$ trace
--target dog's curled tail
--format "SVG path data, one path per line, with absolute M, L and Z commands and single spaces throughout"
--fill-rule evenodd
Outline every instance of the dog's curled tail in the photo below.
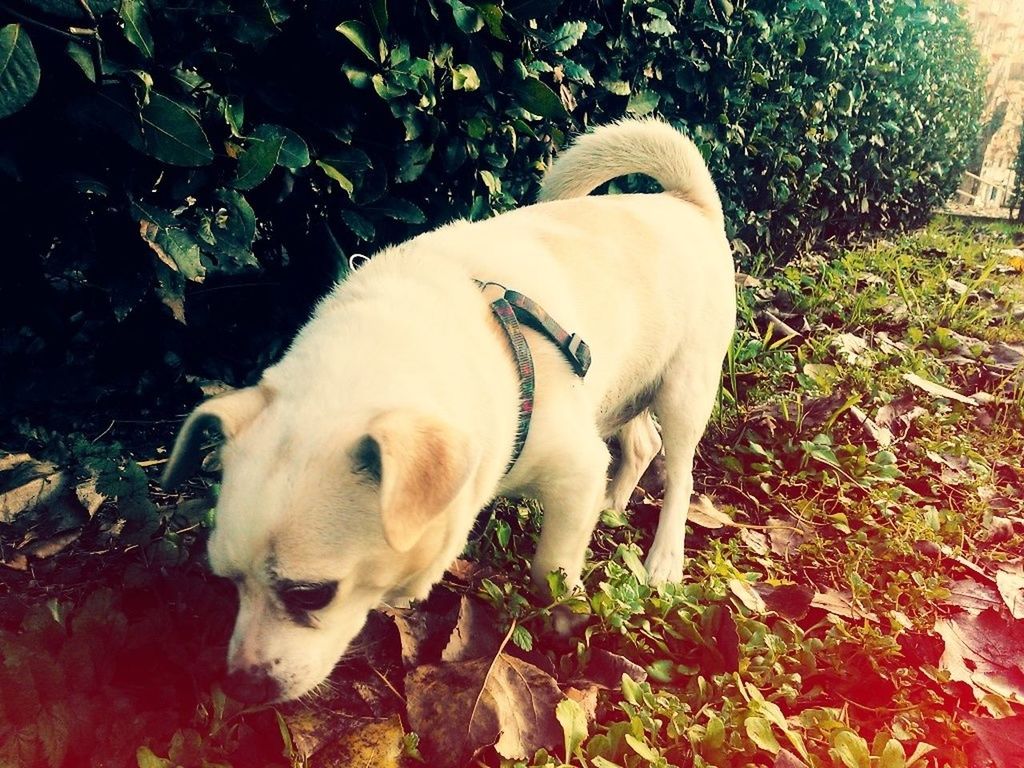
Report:
M 642 173 L 655 179 L 665 190 L 695 205 L 709 218 L 721 222 L 723 218 L 721 201 L 708 168 L 698 149 L 690 139 L 667 123 L 656 119 L 629 119 L 599 127 L 577 138 L 569 148 L 557 157 L 543 179 L 539 201 L 546 201 L 585 196 L 607 181 L 626 174 Z

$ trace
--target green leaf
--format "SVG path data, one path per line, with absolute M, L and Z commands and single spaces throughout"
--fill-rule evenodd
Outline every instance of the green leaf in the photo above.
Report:
M 173 271 L 181 274 L 185 279 L 201 283 L 205 276 L 205 269 L 202 263 L 200 244 L 185 228 L 184 223 L 177 220 L 170 212 L 134 202 L 131 207 L 134 215 L 139 224 L 140 235 L 158 257 L 160 261 Z
M 104 121 L 127 142 L 136 149 L 170 165 L 196 167 L 209 164 L 214 157 L 208 140 L 197 119 L 187 108 L 155 91 L 151 91 L 149 101 L 140 111 L 135 99 L 116 91 L 100 92 L 100 119 Z
M 507 549 L 511 536 L 511 528 L 509 524 L 502 520 L 497 520 L 495 533 L 498 543 L 502 549 Z
M 268 137 L 264 139 L 253 136 L 248 139 L 246 148 L 239 157 L 236 174 L 231 186 L 241 190 L 251 190 L 265 180 L 278 162 L 285 139 L 281 136 Z
M 659 753 L 649 745 L 629 733 L 625 733 L 624 739 L 629 746 L 639 755 L 644 759 L 651 763 L 657 763 L 660 758 Z
M 634 550 L 630 548 L 622 547 L 622 558 L 623 562 L 639 583 L 646 584 L 648 580 L 648 573 Z
M 474 8 L 458 0 L 446 0 L 447 4 L 451 7 L 456 24 L 461 31 L 466 34 L 472 34 L 483 28 L 485 22 L 480 13 Z
M 628 82 L 621 80 L 606 80 L 601 80 L 600 85 L 608 91 L 608 92 L 618 96 L 628 96 L 631 92 L 631 87 Z
M 654 91 L 642 90 L 631 93 L 627 105 L 626 111 L 637 116 L 642 116 L 652 113 L 659 105 L 661 96 Z
M 504 11 L 499 5 L 491 3 L 484 3 L 476 6 L 477 10 L 480 14 L 488 28 L 491 35 L 497 39 L 508 41 L 508 37 L 502 26 L 502 21 L 504 17 Z
M 852 92 L 844 88 L 837 94 L 835 103 L 837 112 L 843 116 L 851 116 L 853 109 L 854 101 Z
M 889 739 L 883 748 L 879 763 L 877 768 L 906 768 L 906 753 L 901 743 L 895 739 Z
M 586 714 L 581 704 L 573 699 L 566 698 L 557 705 L 555 711 L 556 718 L 561 726 L 563 731 L 565 756 L 565 762 L 569 763 L 579 748 L 588 736 L 588 726 Z
M 341 218 L 355 235 L 365 241 L 369 241 L 373 239 L 376 233 L 374 225 L 368 220 L 360 214 L 351 210 L 343 210 L 340 214 Z
M 556 53 L 562 53 L 574 47 L 581 40 L 587 29 L 587 23 L 584 21 L 571 21 L 563 24 L 552 33 L 549 45 L 552 51 Z
M 640 684 L 635 681 L 628 674 L 624 672 L 621 677 L 621 687 L 625 700 L 631 704 L 638 705 L 642 701 L 643 695 L 643 691 Z
M 67 54 L 81 70 L 87 79 L 95 84 L 96 80 L 95 62 L 91 53 L 83 46 L 73 41 L 69 41 L 66 48 Z
M 0 119 L 15 113 L 24 107 L 32 98 L 38 89 L 40 78 L 40 69 L 34 48 L 28 35 L 19 24 L 10 24 L 0 29 Z
M 399 149 L 397 157 L 397 170 L 395 179 L 400 182 L 407 182 L 412 181 L 420 177 L 433 154 L 434 144 L 415 142 L 407 142 Z
M 150 102 L 142 108 L 143 144 L 146 153 L 170 165 L 177 165 L 189 167 L 206 165 L 213 160 L 213 150 L 196 117 L 179 103 L 153 90 L 150 95 Z
M 277 159 L 277 164 L 290 170 L 294 171 L 307 166 L 311 160 L 308 146 L 301 136 L 289 129 L 282 126 L 269 124 L 261 124 L 253 131 L 252 138 L 265 141 L 281 140 L 282 144 L 281 150 Z
M 364 23 L 356 20 L 340 23 L 335 30 L 343 35 L 361 52 L 371 61 L 375 63 L 379 63 L 378 56 L 376 50 L 378 47 L 371 38 L 370 32 Z
M 245 112 L 243 99 L 239 95 L 232 94 L 225 97 L 221 100 L 220 107 L 223 116 L 231 131 L 231 134 L 236 137 L 241 137 L 243 131 Z
M 210 223 L 209 234 L 212 238 L 211 248 L 204 248 L 217 257 L 219 271 L 231 273 L 259 265 L 251 251 L 256 232 L 256 221 L 254 211 L 246 199 L 238 192 L 232 189 L 219 189 L 215 197 L 222 207 L 217 210 Z
M 569 115 L 557 94 L 550 88 L 536 78 L 527 78 L 527 79 L 514 83 L 512 87 L 521 107 L 535 114 L 549 119 L 558 120 L 567 119 Z
M 144 746 L 138 748 L 136 754 L 136 759 L 138 768 L 173 768 L 173 764 L 169 759 L 157 757 L 150 748 Z
M 124 24 L 125 38 L 140 51 L 146 59 L 151 59 L 154 54 L 154 45 L 148 22 L 148 10 L 144 0 L 123 0 L 119 12 Z
M 333 164 L 320 160 L 316 160 L 316 164 L 328 177 L 336 182 L 351 196 L 354 191 L 354 184 L 346 175 Z
M 454 90 L 475 91 L 480 87 L 480 79 L 474 67 L 468 64 L 460 64 L 452 70 Z
M 574 61 L 565 58 L 562 64 L 565 75 L 569 78 L 593 87 L 594 83 L 593 77 L 588 69 Z
M 90 18 L 85 11 L 81 0 L 26 0 L 26 5 L 42 11 L 48 15 L 78 20 L 85 20 Z M 99 16 L 116 8 L 120 0 L 88 0 L 88 6 L 94 16 Z
M 715 715 L 711 715 L 707 724 L 705 731 L 701 741 L 702 745 L 710 749 L 715 750 L 720 749 L 724 743 L 725 737 L 725 726 L 723 720 Z
M 527 652 L 533 651 L 533 636 L 527 628 L 521 625 L 517 624 L 512 632 L 511 639 L 514 644 L 521 649 Z
M 761 749 L 775 755 L 780 751 L 781 747 L 772 731 L 772 727 L 768 720 L 762 717 L 747 717 L 744 722 L 745 730 L 748 737 Z
M 156 266 L 157 283 L 155 289 L 156 294 L 160 300 L 170 311 L 175 321 L 183 325 L 186 323 L 184 303 L 185 280 L 180 273 L 167 267 L 163 262 L 158 262 Z
M 389 16 L 387 6 L 387 0 L 371 0 L 370 5 L 370 12 L 378 32 L 383 37 L 386 35 L 389 23 Z
M 851 731 L 845 730 L 836 733 L 833 739 L 833 748 L 828 751 L 839 759 L 846 768 L 871 768 L 871 758 L 867 743 L 864 739 Z

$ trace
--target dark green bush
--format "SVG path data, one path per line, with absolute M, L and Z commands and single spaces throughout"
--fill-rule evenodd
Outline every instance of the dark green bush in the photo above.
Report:
M 83 402 L 106 404 L 105 392 L 168 393 L 186 371 L 238 383 L 271 360 L 354 251 L 368 251 L 458 216 L 482 217 L 531 199 L 543 163 L 572 130 L 625 114 L 660 113 L 688 127 L 705 149 L 725 196 L 733 233 L 764 258 L 779 259 L 818 237 L 859 227 L 918 223 L 951 191 L 974 138 L 980 106 L 978 57 L 953 0 L 772 0 L 596 3 L 592 0 L 410 3 L 164 2 L 160 0 L 26 0 L 0 9 L 0 217 L 5 258 L 0 290 L 2 401 L 23 411 L 75 392 Z
M 574 56 L 599 85 L 580 97 L 580 111 L 602 118 L 628 112 L 655 112 L 688 126 L 703 145 L 724 196 L 734 232 L 752 248 L 777 260 L 824 235 L 838 235 L 860 228 L 923 224 L 935 206 L 951 196 L 976 140 L 983 95 L 979 57 L 957 4 L 951 0 L 788 0 L 626 3 L 595 14 L 595 3 L 583 0 L 562 8 L 569 17 L 596 18 Z

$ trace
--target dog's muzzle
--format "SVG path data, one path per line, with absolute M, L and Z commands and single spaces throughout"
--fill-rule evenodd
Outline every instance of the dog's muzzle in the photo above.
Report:
M 242 670 L 237 670 L 228 674 L 223 683 L 223 688 L 226 694 L 243 703 L 253 705 L 265 703 L 278 699 L 282 694 L 281 685 L 270 675 L 267 667 L 260 666 Z

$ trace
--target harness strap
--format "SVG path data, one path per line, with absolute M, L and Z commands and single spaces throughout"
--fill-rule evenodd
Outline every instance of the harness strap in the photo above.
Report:
M 513 308 L 503 295 L 491 303 L 491 309 L 507 337 L 514 356 L 519 377 L 519 401 L 518 420 L 512 455 L 505 469 L 505 475 L 511 470 L 522 452 L 527 438 L 534 404 L 535 384 L 535 372 L 532 356 Z
M 522 332 L 521 323 L 547 337 L 559 348 L 578 376 L 583 377 L 589 368 L 591 360 L 589 347 L 576 333 L 570 334 L 556 322 L 534 301 L 515 291 L 505 289 L 503 294 L 490 304 L 493 313 L 508 339 L 515 360 L 519 378 L 519 414 L 512 455 L 505 471 L 506 475 L 512 468 L 521 454 L 526 442 L 534 405 L 535 383 L 535 370 L 531 352 Z M 482 289 L 490 284 L 477 281 Z
M 532 299 L 513 290 L 506 290 L 504 297 L 513 308 L 517 317 L 521 323 L 546 336 L 560 349 L 572 367 L 577 376 L 584 377 L 589 369 L 591 358 L 589 347 L 578 334 L 568 332 Z

